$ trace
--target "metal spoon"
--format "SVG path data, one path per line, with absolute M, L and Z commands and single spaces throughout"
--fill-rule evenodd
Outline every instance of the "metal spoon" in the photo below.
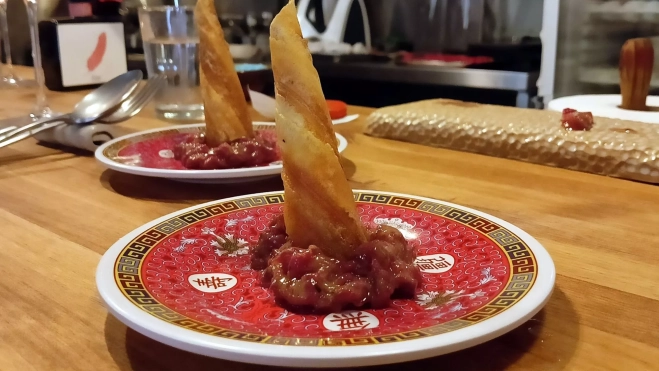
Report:
M 73 112 L 66 114 L 40 119 L 35 122 L 18 128 L 0 136 L 0 140 L 4 140 L 0 145 L 2 147 L 15 142 L 7 139 L 20 134 L 49 123 L 56 122 L 61 122 L 80 125 L 83 125 L 91 123 L 110 112 L 132 93 L 144 76 L 140 70 L 133 70 L 116 77 L 96 89 L 85 96 L 74 108 Z

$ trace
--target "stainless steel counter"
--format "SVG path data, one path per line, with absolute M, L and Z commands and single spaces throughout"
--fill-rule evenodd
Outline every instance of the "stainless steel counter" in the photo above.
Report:
M 314 61 L 315 66 L 321 78 L 342 78 L 382 82 L 420 84 L 442 86 L 464 87 L 469 88 L 511 91 L 516 93 L 516 106 L 526 108 L 535 107 L 532 100 L 537 94 L 537 88 L 536 84 L 540 72 L 523 72 L 490 70 L 482 69 L 448 68 L 425 66 L 401 66 L 393 63 L 371 62 L 349 62 L 339 63 L 327 61 Z M 146 72 L 143 54 L 130 54 L 128 57 L 129 69 L 138 68 Z
M 516 106 L 521 107 L 533 107 L 531 100 L 536 95 L 537 91 L 536 83 L 540 72 L 521 72 L 458 68 L 448 68 L 428 66 L 402 66 L 391 63 L 371 63 L 353 62 L 347 63 L 315 62 L 316 69 L 321 77 L 345 78 L 386 82 L 391 82 L 463 87 L 481 89 L 493 89 L 517 92 Z

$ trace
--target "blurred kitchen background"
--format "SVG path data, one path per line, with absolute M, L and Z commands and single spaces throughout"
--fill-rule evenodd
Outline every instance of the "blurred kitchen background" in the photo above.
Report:
M 344 45 L 313 43 L 314 59 L 328 99 L 340 99 L 350 104 L 377 107 L 436 97 L 523 107 L 540 107 L 552 98 L 568 95 L 594 93 L 618 93 L 618 54 L 624 41 L 633 37 L 653 37 L 659 34 L 659 1 L 581 0 L 345 0 L 349 5 L 344 17 L 340 14 L 344 0 L 298 0 L 298 6 L 304 6 L 299 16 L 311 34 L 331 34 L 337 21 Z M 268 63 L 268 25 L 285 0 L 216 0 L 226 36 L 232 46 L 232 53 L 238 62 Z M 127 49 L 129 53 L 129 68 L 145 68 L 136 10 L 141 6 L 170 5 L 194 5 L 195 0 L 124 0 L 123 9 Z M 8 0 L 9 26 L 14 63 L 31 65 L 30 44 L 25 10 L 22 0 Z M 40 0 L 42 19 L 67 16 L 67 1 Z M 273 88 L 267 83 L 262 88 L 267 94 Z M 654 79 L 653 88 L 659 87 L 659 81 Z

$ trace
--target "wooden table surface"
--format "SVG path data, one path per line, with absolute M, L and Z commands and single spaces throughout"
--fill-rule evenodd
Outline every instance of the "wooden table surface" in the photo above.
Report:
M 367 108 L 350 107 L 350 112 L 362 114 L 359 121 L 335 127 L 350 143 L 343 156 L 350 181 L 355 188 L 399 192 L 435 198 L 481 210 L 519 226 L 540 241 L 553 257 L 558 275 L 555 290 L 547 306 L 534 319 L 496 340 L 452 354 L 405 364 L 410 368 L 464 370 L 659 370 L 659 190 L 656 186 L 519 162 L 372 138 L 362 134 Z M 87 153 L 41 146 L 30 140 L 0 151 L 0 370 L 265 370 L 269 368 L 217 360 L 167 347 L 129 329 L 105 311 L 95 287 L 94 272 L 102 254 L 119 238 L 144 223 L 190 205 L 241 194 L 283 189 L 279 179 L 246 185 L 192 185 L 128 175 L 106 170 Z M 0 91 L 0 118 L 27 113 L 33 98 L 27 91 Z M 124 125 L 129 131 L 170 125 L 154 119 L 151 107 Z M 51 107 L 68 111 L 84 93 L 50 93 Z M 372 369 L 399 370 L 401 365 L 389 365 Z

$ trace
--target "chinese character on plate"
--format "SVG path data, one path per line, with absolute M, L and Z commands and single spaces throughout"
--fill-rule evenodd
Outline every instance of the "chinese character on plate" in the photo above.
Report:
M 206 274 L 196 274 L 188 277 L 188 282 L 196 289 L 203 292 L 214 293 L 225 291 L 234 287 L 237 283 L 237 279 L 233 276 L 221 273 L 208 273 Z
M 375 328 L 379 326 L 379 319 L 370 313 L 365 311 L 350 311 L 352 312 L 333 313 L 326 316 L 323 320 L 323 326 L 331 331 L 340 331 L 359 330 Z
M 416 258 L 415 263 L 420 270 L 425 273 L 443 273 L 448 271 L 454 266 L 455 260 L 452 255 L 444 254 L 436 254 L 434 255 L 430 255 L 420 256 Z

